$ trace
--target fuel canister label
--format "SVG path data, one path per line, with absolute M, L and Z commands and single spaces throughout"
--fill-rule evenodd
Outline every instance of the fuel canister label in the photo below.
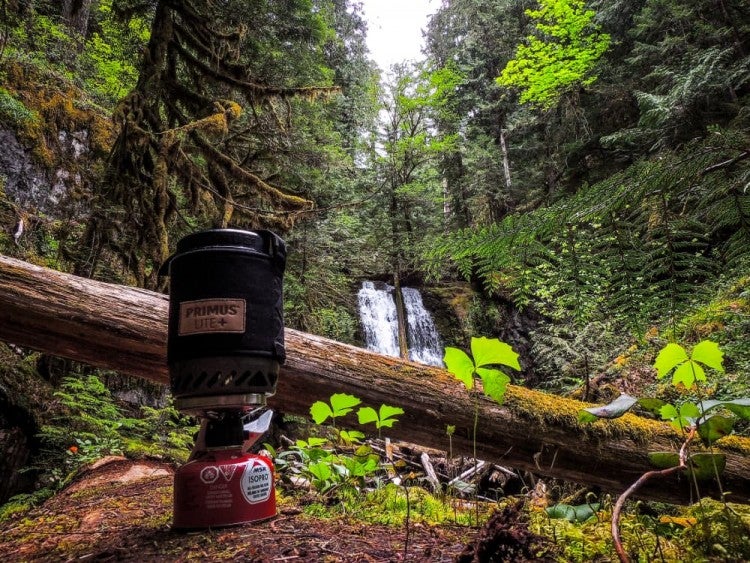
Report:
M 245 333 L 246 305 L 245 299 L 207 299 L 201 300 L 187 301 L 180 303 L 180 308 L 178 332 L 178 336 L 216 332 L 225 333 Z
M 271 496 L 273 481 L 272 471 L 268 464 L 260 459 L 256 458 L 249 461 L 246 466 L 242 475 L 241 482 L 241 491 L 246 501 L 251 504 L 254 504 L 267 501 Z

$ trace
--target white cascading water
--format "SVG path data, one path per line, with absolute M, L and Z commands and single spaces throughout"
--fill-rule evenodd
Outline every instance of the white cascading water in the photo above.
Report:
M 360 318 L 363 328 L 366 349 L 398 358 L 400 354 L 398 338 L 398 320 L 394 296 L 395 287 L 383 283 L 381 289 L 375 287 L 373 282 L 365 281 L 358 293 L 358 299 Z M 413 288 L 401 288 L 407 319 L 407 339 L 409 343 L 409 357 L 413 361 L 429 365 L 442 366 L 443 349 L 438 332 L 430 314 L 424 307 L 419 291 Z
M 407 317 L 407 339 L 409 343 L 409 357 L 413 361 L 428 365 L 443 366 L 443 346 L 438 332 L 431 315 L 424 306 L 421 295 L 417 289 L 402 287 L 402 294 Z
M 397 357 L 400 355 L 397 329 L 398 323 L 396 306 L 393 296 L 393 287 L 385 284 L 385 289 L 376 289 L 374 282 L 365 281 L 358 293 L 358 302 L 361 322 L 363 327 L 366 349 L 386 355 Z

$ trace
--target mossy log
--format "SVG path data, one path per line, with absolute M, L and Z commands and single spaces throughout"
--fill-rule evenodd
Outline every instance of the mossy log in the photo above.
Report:
M 351 393 L 376 408 L 382 403 L 402 407 L 406 412 L 388 433 L 390 437 L 445 450 L 448 446 L 447 425 L 455 426 L 452 442 L 453 453 L 473 454 L 472 430 L 477 413 L 476 454 L 479 458 L 546 476 L 582 483 L 618 494 L 651 468 L 648 451 L 678 451 L 682 438 L 667 424 L 629 414 L 617 420 L 580 425 L 576 413 L 587 404 L 515 386 L 509 388 L 502 407 L 485 397 L 472 396 L 447 371 L 385 356 L 317 336 L 286 329 L 287 361 L 281 372 L 276 394 L 268 404 L 286 413 L 308 416 L 310 404 L 338 392 Z M 78 277 L 0 256 L 0 340 L 161 383 L 168 383 L 166 356 L 168 297 L 151 292 Z M 728 500 L 750 503 L 750 439 L 730 436 L 720 440 L 716 448 L 727 456 L 721 484 Z M 687 475 L 681 475 L 667 481 L 649 482 L 635 495 L 642 498 L 683 504 L 695 500 Z M 721 495 L 716 482 L 701 482 L 700 495 Z

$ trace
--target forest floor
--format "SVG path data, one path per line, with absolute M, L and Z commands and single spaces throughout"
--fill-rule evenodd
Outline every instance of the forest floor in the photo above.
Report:
M 83 560 L 108 561 L 181 561 L 185 560 L 282 561 L 350 561 L 373 562 L 398 561 L 453 561 L 477 534 L 477 529 L 463 526 L 430 526 L 415 523 L 410 526 L 408 551 L 404 553 L 406 528 L 349 521 L 345 518 L 323 519 L 308 516 L 286 499 L 280 503 L 278 517 L 267 521 L 212 530 L 184 532 L 171 530 L 173 466 L 155 461 L 137 461 L 115 458 L 92 466 L 62 491 L 25 515 L 0 524 L 0 551 L 3 561 L 60 561 Z

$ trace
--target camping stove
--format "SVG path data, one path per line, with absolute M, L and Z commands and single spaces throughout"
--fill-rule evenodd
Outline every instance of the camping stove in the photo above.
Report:
M 273 413 L 265 407 L 267 397 L 274 394 L 280 366 L 285 359 L 282 290 L 282 281 L 286 258 L 285 242 L 271 232 L 218 229 L 195 233 L 182 239 L 160 273 L 170 276 L 170 300 L 168 350 L 171 389 L 177 410 L 201 418 L 201 427 L 188 462 L 176 471 L 174 481 L 174 527 L 183 529 L 225 526 L 268 519 L 276 515 L 273 464 L 268 457 L 253 453 L 253 447 L 269 429 Z

